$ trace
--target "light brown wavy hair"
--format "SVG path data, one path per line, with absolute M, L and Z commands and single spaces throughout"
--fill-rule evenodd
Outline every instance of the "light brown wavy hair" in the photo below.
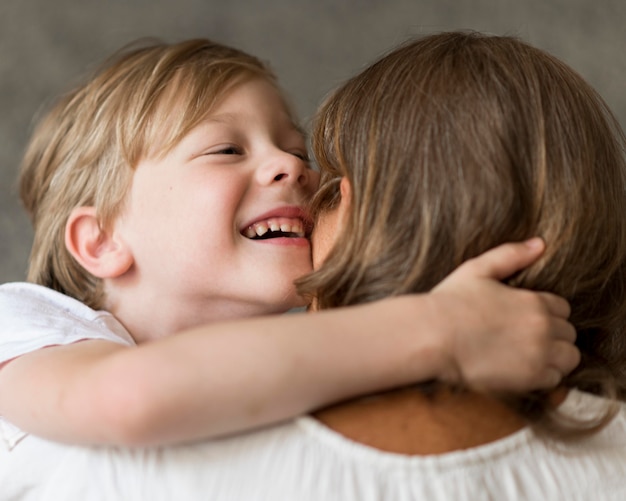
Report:
M 339 181 L 344 175 L 351 182 L 352 195 L 347 224 L 322 267 L 299 283 L 301 292 L 315 297 L 321 309 L 361 303 L 393 295 L 428 291 L 464 261 L 502 243 L 542 236 L 548 247 L 540 260 L 508 281 L 513 285 L 558 294 L 569 300 L 583 360 L 578 368 L 563 380 L 565 385 L 609 396 L 626 397 L 626 176 L 624 132 L 601 98 L 578 74 L 560 60 L 515 38 L 456 32 L 428 36 L 403 44 L 339 88 L 321 107 L 314 127 L 313 149 L 321 170 L 321 189 L 313 205 L 317 213 L 332 208 L 340 198 Z M 562 436 L 582 434 L 600 428 L 615 413 L 615 405 L 593 423 L 568 423 L 550 411 L 546 391 L 506 400 L 540 429 Z
M 81 206 L 94 206 L 101 226 L 108 229 L 122 208 L 136 165 L 143 158 L 166 154 L 217 105 L 234 86 L 251 78 L 263 78 L 277 86 L 276 79 L 268 67 L 256 58 L 241 51 L 204 39 L 195 39 L 173 44 L 150 41 L 139 41 L 116 53 L 83 84 L 60 98 L 35 128 L 20 169 L 20 196 L 34 227 L 34 239 L 30 259 L 28 280 L 51 288 L 73 297 L 96 309 L 103 308 L 104 293 L 101 280 L 88 273 L 71 257 L 64 244 L 65 225 L 73 208 Z

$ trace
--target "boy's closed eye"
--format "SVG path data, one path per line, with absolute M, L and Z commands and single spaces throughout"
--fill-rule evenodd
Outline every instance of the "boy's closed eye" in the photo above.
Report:
M 217 147 L 212 149 L 205 154 L 210 155 L 238 155 L 243 153 L 243 149 L 233 145 L 229 145 L 221 146 L 221 145 Z
M 211 150 L 206 153 L 208 155 L 239 155 L 243 154 L 243 149 L 236 146 L 221 146 Z M 286 151 L 290 154 L 293 155 L 301 160 L 306 163 L 310 162 L 310 157 L 306 151 Z
M 305 151 L 289 151 L 289 153 L 295 156 L 301 160 L 306 163 L 310 162 L 310 158 L 307 152 Z

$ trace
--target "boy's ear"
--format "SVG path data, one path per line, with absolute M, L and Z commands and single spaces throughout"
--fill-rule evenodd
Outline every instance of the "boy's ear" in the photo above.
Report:
M 97 218 L 95 207 L 84 206 L 73 209 L 66 224 L 65 233 L 65 244 L 68 251 L 86 271 L 99 278 L 115 278 L 126 272 L 133 263 L 133 257 L 127 245 L 113 232 L 102 229 Z

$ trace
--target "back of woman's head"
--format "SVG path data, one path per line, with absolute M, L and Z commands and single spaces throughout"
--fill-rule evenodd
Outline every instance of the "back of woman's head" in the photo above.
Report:
M 580 368 L 565 382 L 601 393 L 607 380 L 621 392 L 625 392 L 626 344 L 622 338 L 626 319 L 626 175 L 624 133 L 598 94 L 573 70 L 555 58 L 514 38 L 486 36 L 474 33 L 445 33 L 411 41 L 390 53 L 339 88 L 320 109 L 314 135 L 314 150 L 322 172 L 322 188 L 316 204 L 322 212 L 338 199 L 338 178 L 346 175 L 352 186 L 351 209 L 345 230 L 321 269 L 303 282 L 303 289 L 317 296 L 321 308 L 359 303 L 395 294 L 428 291 L 459 264 L 499 244 L 541 235 L 548 247 L 540 261 L 511 280 L 515 285 L 562 294 L 570 303 L 583 359 Z

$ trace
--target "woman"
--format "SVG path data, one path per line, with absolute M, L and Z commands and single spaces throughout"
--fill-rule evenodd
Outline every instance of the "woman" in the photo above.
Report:
M 448 271 L 497 243 L 539 234 L 548 246 L 544 259 L 518 275 L 513 282 L 527 288 L 558 293 L 570 301 L 583 359 L 576 371 L 566 378 L 560 391 L 497 398 L 435 386 L 390 393 L 373 400 L 352 402 L 318 413 L 317 418 L 345 436 L 379 449 L 406 454 L 439 454 L 478 446 L 456 456 L 431 457 L 432 464 L 451 474 L 450 457 L 459 465 L 487 459 L 495 462 L 493 469 L 470 474 L 466 491 L 444 481 L 444 474 L 430 479 L 436 490 L 419 490 L 430 499 L 439 499 L 434 491 L 447 494 L 440 499 L 481 498 L 476 487 L 486 488 L 495 499 L 532 498 L 530 488 L 537 488 L 537 498 L 552 498 L 538 486 L 558 485 L 564 500 L 580 479 L 589 484 L 588 498 L 603 499 L 616 488 L 601 467 L 603 457 L 624 470 L 626 433 L 623 405 L 614 400 L 626 396 L 626 291 L 626 175 L 624 134 L 599 96 L 571 69 L 551 56 L 514 39 L 453 32 L 407 43 L 340 87 L 321 108 L 313 144 L 322 174 L 322 186 L 316 201 L 318 239 L 334 243 L 321 268 L 301 283 L 302 290 L 315 296 L 319 309 L 355 304 L 397 294 L 430 290 Z M 568 474 L 557 466 L 560 460 L 524 427 L 530 423 L 534 431 L 553 441 L 589 435 L 610 426 L 606 433 L 619 447 L 597 448 L 598 435 L 583 442 L 589 451 L 571 462 Z M 515 459 L 515 468 L 498 467 L 498 444 L 511 448 L 502 464 Z M 571 387 L 605 396 L 601 401 L 573 389 L 560 410 L 556 408 Z M 575 406 L 591 407 L 592 413 L 571 412 Z M 528 443 L 517 448 L 518 429 Z M 541 474 L 541 468 L 552 468 L 551 474 Z M 484 448 L 479 446 L 509 436 Z
M 544 258 L 513 280 L 521 286 L 563 294 L 571 304 L 584 361 L 558 392 L 494 396 L 434 385 L 411 388 L 342 404 L 307 417 L 245 435 L 183 447 L 133 450 L 79 448 L 81 470 L 59 467 L 53 499 L 252 499 L 283 500 L 447 499 L 623 499 L 626 494 L 626 408 L 614 398 L 624 396 L 626 301 L 626 176 L 623 133 L 598 96 L 573 71 L 555 59 L 514 39 L 454 33 L 429 36 L 400 47 L 342 86 L 322 107 L 315 130 L 315 145 L 324 185 L 316 204 L 320 218 L 315 237 L 317 272 L 301 282 L 301 290 L 315 296 L 318 309 L 360 303 L 404 292 L 429 290 L 462 262 L 502 242 L 540 234 L 548 244 Z

